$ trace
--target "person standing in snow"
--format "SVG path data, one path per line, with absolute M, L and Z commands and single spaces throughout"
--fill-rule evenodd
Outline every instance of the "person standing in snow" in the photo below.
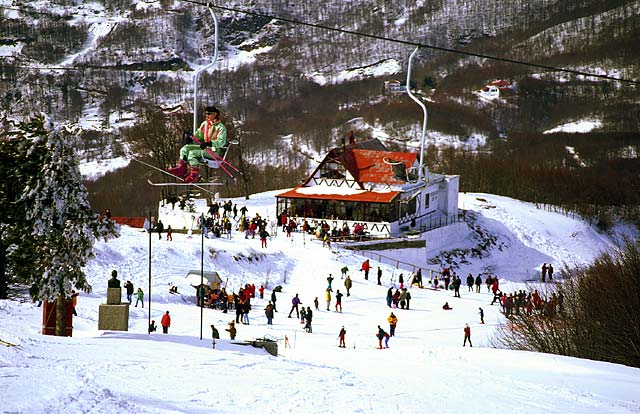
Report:
M 454 278 L 452 282 L 454 287 L 454 297 L 456 297 L 460 298 L 460 287 L 462 282 L 461 281 L 460 277 L 454 275 Z
M 466 342 L 468 341 L 470 345 L 470 347 L 472 347 L 471 338 L 471 332 L 470 327 L 466 323 L 464 330 L 464 340 L 463 347 L 466 346 Z
M 269 302 L 265 308 L 265 315 L 267 319 L 267 323 L 268 325 L 272 325 L 274 323 L 272 323 L 274 316 L 274 311 L 273 306 L 271 301 L 269 301 Z
M 360 271 L 364 271 L 364 276 L 365 280 L 368 280 L 368 277 L 370 269 L 370 264 L 369 259 L 367 259 L 362 263 Z
M 493 279 L 491 275 L 489 274 L 488 274 L 485 280 L 485 284 L 487 285 L 487 292 L 491 292 L 491 290 L 493 283 Z
M 482 278 L 480 274 L 478 274 L 475 279 L 476 291 L 476 293 L 480 293 L 480 289 L 482 284 Z
M 466 280 L 467 281 L 468 291 L 469 292 L 473 292 L 474 280 L 475 280 L 471 273 L 469 273 Z
M 163 316 L 161 320 L 161 325 L 163 329 L 163 334 L 168 334 L 168 330 L 171 325 L 171 318 L 169 314 L 169 313 L 168 309 Z
M 259 289 L 258 288 L 259 292 L 259 297 L 260 299 L 264 299 L 264 292 L 265 288 L 263 284 L 262 283 Z
M 320 310 L 319 309 L 319 304 L 318 297 L 315 297 L 314 301 L 313 301 L 315 308 L 316 311 Z
M 387 306 L 391 308 L 392 307 L 393 295 L 393 289 L 394 288 L 390 287 L 387 292 L 386 299 Z
M 377 273 L 377 283 L 378 285 L 382 285 L 381 283 L 382 271 L 380 267 L 381 266 L 378 266 Z
M 249 315 L 251 308 L 250 298 L 246 298 L 243 303 L 242 308 L 242 314 L 243 312 L 242 319 L 242 323 L 247 325 L 251 324 L 249 322 Z
M 306 309 L 306 313 L 305 317 L 306 321 L 306 324 L 304 328 L 308 333 L 312 333 L 312 321 L 313 313 L 310 307 L 307 307 Z
M 352 280 L 351 280 L 349 275 L 347 275 L 345 280 L 344 283 L 346 289 L 347 295 L 348 298 L 350 295 L 350 290 L 352 286 Z
M 553 276 L 554 270 L 552 264 L 550 263 L 547 270 L 548 276 L 550 282 L 553 281 Z
M 141 307 L 144 308 L 144 301 L 143 303 L 144 294 L 141 288 L 138 288 L 137 292 L 136 293 L 137 300 L 135 306 L 133 307 L 137 307 L 139 302 L 141 303 Z
M 393 308 L 398 308 L 400 295 L 400 292 L 397 288 L 396 290 L 392 297 Z
M 481 324 L 485 324 L 484 319 L 484 312 L 482 308 L 480 306 L 479 308 L 479 312 Z
M 235 322 L 236 323 L 242 323 L 243 312 L 244 308 L 244 297 L 239 294 L 234 294 L 234 306 L 236 315 Z
M 271 294 L 271 304 L 272 302 L 274 312 L 277 312 L 276 303 L 276 301 L 277 299 L 275 290 L 273 290 Z
M 124 286 L 126 290 L 126 294 L 128 303 L 131 304 L 132 302 L 132 297 L 134 290 L 134 286 L 130 280 L 128 280 L 125 284 Z
M 306 310 L 304 306 L 300 309 L 300 324 L 304 324 L 306 317 Z
M 346 348 L 345 341 L 346 331 L 344 327 L 343 325 L 339 333 L 339 347 Z
M 342 313 L 342 306 L 341 301 L 343 294 L 339 291 L 341 290 L 337 290 L 336 295 L 336 300 L 335 309 L 337 313 L 339 307 L 339 312 Z
M 218 330 L 217 330 L 213 324 L 211 325 L 212 333 L 212 345 L 213 349 L 215 349 L 216 341 L 216 339 L 220 339 Z
M 168 225 L 167 230 L 166 238 L 168 241 L 172 241 L 172 229 L 171 225 Z
M 327 278 L 328 285 L 327 289 L 331 291 L 332 291 L 332 282 L 334 279 L 330 273 L 329 276 Z
M 388 321 L 390 326 L 390 330 L 389 335 L 393 337 L 394 335 L 395 337 L 395 331 L 398 320 L 398 319 L 394 314 L 392 311 L 389 317 L 388 316 Z
M 328 287 L 326 290 L 325 298 L 326 296 L 326 310 L 329 311 L 330 311 L 331 295 L 331 291 Z
M 163 239 L 162 238 L 162 233 L 164 230 L 164 226 L 161 220 L 158 220 L 158 222 L 156 226 L 156 231 L 157 231 L 159 236 L 159 240 Z
M 261 247 L 263 248 L 267 248 L 267 237 L 269 237 L 269 233 L 264 228 L 259 231 L 259 235 L 261 242 Z
M 230 339 L 233 340 L 234 340 L 236 336 L 237 332 L 235 325 L 235 321 L 232 320 L 229 324 L 227 329 L 226 330 L 228 333 L 229 331 Z
M 407 296 L 408 292 L 406 288 L 401 288 L 401 290 L 399 298 L 399 305 L 401 309 L 405 309 Z
M 77 312 L 76 311 L 77 302 L 79 294 L 79 293 L 74 290 L 71 291 L 72 308 L 72 312 L 74 316 L 78 316 Z
M 299 313 L 299 309 L 298 306 L 302 303 L 299 298 L 298 294 L 297 292 L 294 298 L 292 298 L 292 306 L 289 314 L 288 316 L 290 319 L 293 311 L 294 309 L 296 312 L 296 318 L 298 318 L 300 317 Z

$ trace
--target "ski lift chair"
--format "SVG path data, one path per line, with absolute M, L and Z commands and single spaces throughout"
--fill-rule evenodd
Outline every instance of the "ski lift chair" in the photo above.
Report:
M 226 160 L 227 153 L 230 145 L 234 145 L 239 144 L 239 141 L 235 140 L 230 140 L 232 141 L 227 141 L 226 145 L 220 148 L 221 150 L 221 154 L 218 154 L 222 160 Z M 216 169 L 220 167 L 219 163 L 217 160 L 204 157 L 200 162 L 204 163 L 210 168 Z

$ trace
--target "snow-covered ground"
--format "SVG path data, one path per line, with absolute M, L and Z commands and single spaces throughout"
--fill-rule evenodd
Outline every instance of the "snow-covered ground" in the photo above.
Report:
M 219 272 L 229 289 L 236 290 L 244 283 L 266 284 L 265 300 L 253 299 L 250 325 L 238 325 L 238 341 L 267 336 L 279 339 L 279 357 L 274 357 L 261 350 L 232 343 L 224 330 L 234 315 L 204 308 L 201 340 L 200 309 L 194 305 L 194 290 L 185 278 L 187 271 L 200 268 L 202 238 L 174 233 L 172 242 L 151 237 L 151 317 L 157 321 L 169 309 L 173 321 L 168 335 L 146 332 L 149 308 L 131 307 L 129 332 L 97 331 L 98 306 L 105 302 L 107 281 L 112 269 L 117 269 L 122 281 L 130 280 L 148 294 L 149 235 L 139 230 L 123 227 L 120 239 L 95 244 L 96 257 L 85 268 L 94 292 L 80 294 L 72 338 L 41 336 L 42 309 L 27 301 L 0 301 L 0 338 L 18 346 L 0 348 L 0 386 L 3 390 L 2 413 L 212 413 L 256 412 L 261 413 L 493 413 L 498 412 L 583 414 L 640 413 L 640 370 L 620 365 L 542 354 L 492 348 L 491 339 L 502 319 L 485 286 L 479 294 L 462 289 L 462 298 L 454 298 L 450 292 L 411 288 L 411 310 L 389 309 L 384 300 L 387 289 L 395 282 L 400 271 L 383 263 L 382 287 L 376 284 L 376 261 L 368 281 L 358 269 L 363 258 L 347 250 L 323 248 L 320 242 L 296 232 L 291 239 L 279 232 L 270 239 L 267 248 L 261 248 L 259 241 L 234 232 L 231 239 L 204 239 L 204 268 Z M 476 212 L 476 223 L 501 242 L 490 254 L 457 270 L 462 276 L 494 265 L 504 291 L 523 287 L 522 279 L 543 263 L 587 263 L 614 242 L 580 221 L 563 215 L 538 210 L 528 203 L 486 194 L 461 194 L 460 207 Z M 339 269 L 347 265 L 354 283 L 350 297 L 343 297 L 344 312 L 326 311 L 325 292 L 329 272 L 334 276 L 333 289 L 345 292 Z M 297 318 L 287 318 L 291 298 L 298 292 L 305 307 L 317 296 L 321 305 L 313 318 L 313 333 L 305 333 Z M 271 218 L 275 211 L 274 191 L 252 196 L 251 200 L 233 199 L 240 206 L 246 205 L 251 217 L 257 212 Z M 387 318 L 392 310 L 399 318 L 396 336 L 390 339 L 390 349 L 377 350 L 377 324 L 388 330 Z M 409 249 L 382 252 L 397 259 L 426 264 L 426 257 L 439 253 Z M 268 327 L 262 310 L 275 285 L 282 285 L 273 327 Z M 462 346 L 464 324 L 471 325 L 473 348 Z M 215 324 L 223 337 L 211 350 L 210 325 Z M 343 325 L 347 331 L 345 348 L 339 348 L 337 335 Z M 484 308 L 486 325 L 479 324 L 478 307 Z M 466 247 L 473 242 L 462 233 L 459 247 Z M 181 295 L 171 295 L 167 289 L 175 283 Z M 448 312 L 441 309 L 446 300 L 454 309 Z M 285 335 L 292 347 L 283 346 Z
M 600 128 L 602 126 L 602 122 L 598 119 L 584 119 L 586 120 L 575 121 L 577 122 L 566 123 L 545 131 L 542 134 L 562 133 L 560 132 L 569 133 L 587 133 Z

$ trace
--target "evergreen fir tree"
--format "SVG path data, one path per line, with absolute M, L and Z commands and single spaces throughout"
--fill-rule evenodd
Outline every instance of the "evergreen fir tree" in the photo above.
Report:
M 82 182 L 77 159 L 68 134 L 62 128 L 52 133 L 43 128 L 44 119 L 37 119 L 24 126 L 25 137 L 32 140 L 32 145 L 26 155 L 42 147 L 46 150 L 38 175 L 27 178 L 24 194 L 20 199 L 27 207 L 25 212 L 30 234 L 34 239 L 32 259 L 32 275 L 29 281 L 31 294 L 34 299 L 47 300 L 56 300 L 56 335 L 63 335 L 65 327 L 65 303 L 72 288 L 79 289 L 90 292 L 91 288 L 82 269 L 93 255 L 93 244 L 97 238 L 109 238 L 119 236 L 118 228 L 110 221 L 92 212 L 88 201 L 86 189 Z
M 25 203 L 19 200 L 24 191 L 26 177 L 37 176 L 44 153 L 44 148 L 32 148 L 33 142 L 24 135 L 30 135 L 42 128 L 41 124 L 26 123 L 18 126 L 13 122 L 3 119 L 0 123 L 0 184 L 0 240 L 0 299 L 6 299 L 9 295 L 11 286 L 24 285 L 32 272 L 32 249 L 33 238 L 25 237 Z

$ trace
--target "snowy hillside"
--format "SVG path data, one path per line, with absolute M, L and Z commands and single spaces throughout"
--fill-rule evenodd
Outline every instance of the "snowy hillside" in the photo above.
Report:
M 130 280 L 148 294 L 148 234 L 124 226 L 121 239 L 96 244 L 96 257 L 86 268 L 94 292 L 80 295 L 72 338 L 41 336 L 42 310 L 30 302 L 0 301 L 0 339 L 19 346 L 0 348 L 0 385 L 3 389 L 2 413 L 105 413 L 124 412 L 151 413 L 287 413 L 490 413 L 501 412 L 582 414 L 639 413 L 640 370 L 614 364 L 493 348 L 490 339 L 503 319 L 484 285 L 480 293 L 468 292 L 463 286 L 461 299 L 449 292 L 411 287 L 410 310 L 387 308 L 384 298 L 388 288 L 396 283 L 400 271 L 383 263 L 382 287 L 376 284 L 377 261 L 367 281 L 359 270 L 363 258 L 347 250 L 323 248 L 320 242 L 296 232 L 291 239 L 278 231 L 262 249 L 259 241 L 234 232 L 231 239 L 205 239 L 204 267 L 219 272 L 229 289 L 236 290 L 244 283 L 266 284 L 265 300 L 253 299 L 249 325 L 238 324 L 238 341 L 268 336 L 278 339 L 280 356 L 274 357 L 258 349 L 234 344 L 224 330 L 235 315 L 204 308 L 203 337 L 200 341 L 200 309 L 194 305 L 194 290 L 185 276 L 188 270 L 200 268 L 202 238 L 175 233 L 172 241 L 158 240 L 158 234 L 152 234 L 152 290 L 151 317 L 157 321 L 168 309 L 173 319 L 168 335 L 146 333 L 149 306 L 130 308 L 129 332 L 97 331 L 98 305 L 106 302 L 106 280 L 115 268 L 123 281 Z M 459 207 L 470 210 L 483 234 L 495 241 L 481 259 L 471 258 L 457 270 L 460 275 L 492 268 L 501 278 L 502 290 L 520 289 L 542 263 L 587 263 L 613 242 L 582 222 L 562 215 L 537 210 L 528 203 L 486 194 L 464 194 Z M 346 265 L 354 284 L 349 297 L 343 297 L 343 313 L 335 312 L 333 297 L 328 312 L 324 294 L 329 273 L 335 277 L 332 290 L 345 292 L 339 269 Z M 271 218 L 276 208 L 272 192 L 233 201 L 247 206 L 249 215 L 261 214 Z M 299 292 L 303 305 L 314 309 L 313 333 L 305 333 L 297 318 L 287 318 L 292 296 Z M 411 249 L 380 252 L 387 256 L 436 269 L 426 261 L 442 252 Z M 388 331 L 387 317 L 392 310 L 399 319 L 396 335 L 389 340 L 389 349 L 377 349 L 377 324 Z M 262 309 L 276 284 L 284 287 L 277 295 L 277 311 L 272 328 L 267 326 Z M 459 226 L 458 242 L 446 248 L 464 250 L 478 242 L 467 227 Z M 464 325 L 471 326 L 473 348 L 462 347 Z M 217 326 L 222 338 L 212 350 L 210 324 Z M 343 325 L 346 330 L 346 348 L 339 348 L 337 335 Z M 479 324 L 478 307 L 484 308 L 486 324 Z M 179 296 L 168 293 L 170 285 L 178 286 Z M 450 312 L 441 309 L 446 300 L 454 308 Z M 312 301 L 317 296 L 321 306 L 315 311 Z M 285 335 L 292 347 L 284 347 Z

